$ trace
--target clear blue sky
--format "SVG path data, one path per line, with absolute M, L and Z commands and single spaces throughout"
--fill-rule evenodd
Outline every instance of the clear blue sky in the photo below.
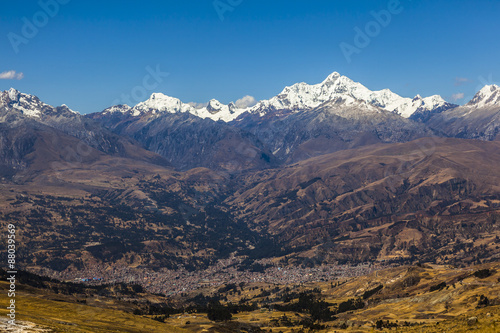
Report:
M 480 1 L 400 0 L 401 11 L 391 15 L 391 22 L 377 31 L 371 11 L 387 10 L 391 1 L 365 1 L 221 0 L 233 9 L 224 12 L 222 21 L 213 0 L 185 1 L 59 0 L 64 3 L 53 18 L 45 14 L 37 1 L 3 1 L 0 16 L 0 74 L 13 70 L 17 73 L 2 76 L 20 78 L 19 73 L 23 73 L 23 79 L 0 79 L 0 91 L 12 87 L 38 96 L 51 105 L 67 104 L 71 108 L 84 113 L 101 111 L 135 89 L 136 96 L 143 92 L 162 92 L 186 102 L 205 102 L 214 97 L 225 103 L 250 95 L 258 99 L 267 99 L 279 93 L 284 86 L 297 82 L 318 83 L 335 70 L 374 90 L 388 88 L 403 96 L 441 94 L 447 101 L 465 94 L 457 103 L 465 103 L 481 85 L 500 82 L 500 0 Z M 339 45 L 343 42 L 355 46 L 355 27 L 365 31 L 367 25 L 373 28 L 368 46 L 362 45 L 348 63 Z M 148 75 L 147 66 L 170 73 L 152 89 L 154 81 L 147 81 L 148 90 L 144 88 L 143 79 Z M 26 28 L 26 21 L 40 25 L 36 34 Z M 17 40 L 17 54 L 10 40 L 15 35 L 25 39 Z

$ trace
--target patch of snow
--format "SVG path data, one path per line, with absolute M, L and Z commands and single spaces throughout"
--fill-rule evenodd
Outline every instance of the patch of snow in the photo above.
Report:
M 131 112 L 130 111 L 132 108 L 129 106 L 125 104 L 123 105 L 118 105 L 112 106 L 108 108 L 103 111 L 103 114 L 111 114 L 116 112 L 123 113 Z
M 187 112 L 193 107 L 188 104 L 182 103 L 179 99 L 165 95 L 161 93 L 153 93 L 148 100 L 145 101 L 138 104 L 133 108 L 135 113 L 135 111 L 139 111 L 139 113 L 150 112 L 154 113 L 159 112 L 168 112 L 170 113 Z
M 19 104 L 16 104 L 12 106 L 14 107 L 14 108 L 20 111 L 25 115 L 29 117 L 35 117 L 39 118 L 41 116 L 41 112 L 39 109 L 31 108 L 26 108 Z
M 12 88 L 11 87 L 8 91 L 8 95 L 11 101 L 17 101 L 18 99 L 18 97 L 20 93 L 16 89 Z

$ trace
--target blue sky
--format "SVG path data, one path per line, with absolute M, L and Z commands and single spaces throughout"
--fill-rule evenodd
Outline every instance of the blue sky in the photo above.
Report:
M 500 2 L 496 0 L 462 1 L 424 1 L 409 0 L 367 1 L 219 0 L 216 7 L 213 0 L 185 1 L 146 1 L 43 0 L 3 2 L 0 18 L 0 90 L 15 88 L 23 92 L 34 94 L 53 106 L 64 104 L 83 113 L 98 112 L 129 95 L 129 100 L 136 103 L 147 98 L 153 92 L 162 92 L 186 102 L 205 102 L 214 97 L 227 104 L 249 94 L 257 99 L 267 99 L 277 94 L 287 85 L 302 81 L 312 84 L 320 82 L 334 70 L 374 90 L 388 88 L 405 97 L 439 94 L 449 101 L 456 100 L 460 104 L 467 102 L 481 86 L 500 82 Z M 373 13 L 390 14 L 390 22 L 377 23 Z M 346 58 L 340 44 L 355 47 L 357 51 Z M 368 32 L 368 40 L 355 40 L 357 31 Z M 158 70 L 156 80 L 149 72 Z M 40 3 L 51 4 L 46 10 Z

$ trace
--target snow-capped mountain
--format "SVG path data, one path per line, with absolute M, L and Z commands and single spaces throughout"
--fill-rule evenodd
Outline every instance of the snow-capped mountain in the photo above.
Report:
M 133 107 L 125 106 L 114 106 L 105 110 L 104 113 L 122 112 L 135 116 L 150 112 L 154 114 L 158 112 L 177 113 L 187 112 L 202 118 L 208 118 L 216 121 L 221 120 L 227 122 L 233 121 L 245 113 L 256 114 L 263 116 L 271 112 L 286 110 L 293 112 L 313 109 L 324 103 L 331 101 L 342 101 L 343 106 L 351 106 L 356 105 L 361 101 L 408 118 L 416 112 L 422 112 L 450 108 L 451 104 L 447 103 L 443 98 L 437 95 L 424 98 L 418 95 L 414 98 L 404 98 L 387 89 L 376 91 L 371 91 L 360 83 L 353 81 L 347 77 L 335 72 L 326 78 L 323 82 L 312 85 L 302 82 L 284 88 L 282 92 L 268 100 L 259 101 L 255 106 L 247 108 L 239 108 L 233 103 L 226 105 L 212 98 L 206 107 L 197 108 L 176 98 L 159 93 L 153 93 L 148 100 L 140 103 Z
M 418 95 L 414 98 L 404 98 L 394 93 L 388 89 L 377 91 L 371 91 L 360 83 L 353 81 L 347 77 L 334 72 L 319 84 L 311 85 L 304 83 L 298 83 L 286 88 L 278 95 L 266 101 L 261 101 L 249 111 L 264 114 L 268 109 L 281 110 L 287 109 L 296 110 L 303 110 L 312 109 L 326 102 L 341 99 L 344 106 L 354 105 L 360 101 L 362 101 L 389 111 L 399 114 L 407 119 L 418 110 L 432 110 L 448 104 L 444 99 L 437 95 L 424 98 Z
M 156 114 L 157 113 L 181 113 L 188 112 L 201 118 L 208 118 L 216 121 L 220 120 L 228 122 L 234 119 L 242 113 L 246 111 L 246 109 L 238 109 L 234 103 L 226 105 L 214 99 L 210 100 L 206 106 L 201 108 L 196 108 L 188 103 L 184 103 L 179 99 L 165 95 L 161 93 L 153 93 L 148 100 L 140 103 L 133 107 L 126 105 L 113 106 L 103 111 L 104 114 L 108 114 L 118 112 L 131 115 L 136 117 L 146 113 Z
M 258 156 L 275 156 L 281 161 L 295 161 L 329 152 L 380 142 L 406 142 L 417 138 L 434 135 L 433 131 L 409 118 L 412 114 L 421 113 L 426 117 L 438 110 L 444 110 L 451 105 L 439 96 L 404 98 L 388 90 L 372 91 L 361 84 L 335 72 L 328 76 L 323 82 L 316 84 L 298 83 L 285 88 L 276 96 L 247 108 L 239 108 L 233 103 L 226 105 L 214 99 L 209 101 L 205 106 L 198 107 L 161 93 L 153 93 L 149 99 L 134 106 L 118 105 L 88 116 L 119 135 L 124 135 L 141 143 L 149 149 L 165 157 L 176 166 L 183 169 L 199 166 L 214 167 L 216 154 L 219 160 L 241 160 L 246 151 L 259 152 L 238 167 L 248 164 L 250 168 L 263 164 Z M 214 153 L 202 144 L 208 142 L 212 146 L 229 147 L 224 154 Z M 201 150 L 188 156 L 186 147 L 197 147 Z M 209 119 L 220 122 L 209 126 Z
M 127 155 L 128 147 L 137 143 L 162 156 L 179 169 L 186 169 L 202 166 L 214 169 L 233 170 L 257 169 L 280 163 L 296 161 L 330 152 L 376 143 L 404 142 L 435 135 L 494 140 L 500 131 L 500 87 L 493 85 L 483 87 L 468 104 L 459 107 L 448 103 L 439 96 L 404 98 L 388 90 L 372 91 L 361 84 L 334 72 L 322 82 L 314 85 L 299 83 L 287 87 L 278 95 L 248 108 L 238 108 L 234 103 L 224 104 L 214 99 L 199 107 L 160 93 L 153 93 L 149 99 L 134 106 L 116 105 L 101 112 L 83 116 L 65 106 L 53 107 L 43 102 L 37 97 L 11 89 L 0 93 L 0 122 L 11 128 L 30 122 L 45 125 L 77 138 L 100 151 L 110 154 Z
M 486 85 L 474 96 L 472 100 L 467 103 L 466 106 L 471 106 L 476 108 L 487 107 L 493 107 L 497 106 L 500 107 L 500 87 L 494 84 L 492 85 Z
M 10 121 L 17 119 L 32 118 L 42 122 L 49 120 L 51 118 L 63 117 L 70 118 L 81 115 L 77 112 L 72 110 L 64 104 L 59 107 L 54 107 L 43 102 L 36 96 L 19 92 L 18 90 L 11 88 L 9 90 L 0 92 L 0 122 L 5 122 L 8 115 Z
M 42 111 L 45 107 L 50 107 L 50 106 L 42 102 L 35 96 L 30 95 L 21 93 L 15 89 L 11 88 L 10 90 L 4 91 L 0 93 L 0 106 L 3 110 L 12 109 L 18 112 L 19 116 L 34 117 L 39 118 L 41 117 Z M 5 116 L 8 114 L 4 111 L 5 112 L 0 113 L 0 121 L 5 121 Z
M 466 104 L 432 116 L 426 124 L 430 127 L 443 132 L 449 136 L 472 139 L 491 140 L 496 140 L 500 135 L 500 87 L 496 85 L 486 85 Z
M 70 109 L 64 104 L 57 107 L 52 106 L 43 102 L 36 96 L 19 92 L 12 88 L 6 91 L 0 92 L 0 124 L 2 128 L 14 132 L 18 131 L 22 132 L 39 131 L 46 133 L 51 133 L 51 140 L 59 140 L 58 135 L 63 134 L 73 138 L 77 138 L 80 142 L 107 154 L 125 156 L 130 156 L 132 151 L 141 149 L 128 139 L 117 135 L 106 129 L 99 123 L 93 120 L 83 116 L 79 113 Z M 163 159 L 160 163 L 167 163 Z M 22 136 L 23 132 L 18 134 Z

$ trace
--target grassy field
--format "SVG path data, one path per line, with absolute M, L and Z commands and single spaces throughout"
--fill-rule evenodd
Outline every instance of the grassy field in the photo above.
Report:
M 16 319 L 23 321 L 28 321 L 53 330 L 53 332 L 81 333 L 100 332 L 104 333 L 113 332 L 167 332 L 182 333 L 187 331 L 178 328 L 146 318 L 117 310 L 95 307 L 63 301 L 56 301 L 48 299 L 43 295 L 31 295 L 25 292 L 16 292 Z M 0 282 L 0 287 L 2 291 L 2 296 L 0 299 L 0 316 L 6 318 L 8 302 L 9 300 L 6 296 L 7 282 Z

